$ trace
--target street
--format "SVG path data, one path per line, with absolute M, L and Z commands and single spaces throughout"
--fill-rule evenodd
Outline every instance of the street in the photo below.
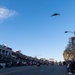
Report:
M 30 66 L 16 67 L 10 68 L 0 69 L 0 75 L 68 75 L 67 71 L 65 66 L 53 65 L 55 66 L 50 65 L 48 66 L 39 66 L 41 67 L 34 66 Z

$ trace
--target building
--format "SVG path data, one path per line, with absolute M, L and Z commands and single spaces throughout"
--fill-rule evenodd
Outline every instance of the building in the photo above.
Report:
M 11 63 L 12 50 L 12 48 L 8 47 L 7 46 L 3 44 L 4 45 L 0 45 L 0 65 L 4 66 L 3 65 L 5 66 L 7 63 Z
M 4 45 L 0 45 L 0 55 L 9 56 L 10 55 L 11 57 L 12 53 L 12 48 L 8 47 Z

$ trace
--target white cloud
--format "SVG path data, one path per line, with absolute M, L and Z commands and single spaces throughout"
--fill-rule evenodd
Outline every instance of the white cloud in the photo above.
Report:
M 16 14 L 16 11 L 12 10 L 10 10 L 4 7 L 0 7 L 0 20 L 3 20 L 13 16 Z

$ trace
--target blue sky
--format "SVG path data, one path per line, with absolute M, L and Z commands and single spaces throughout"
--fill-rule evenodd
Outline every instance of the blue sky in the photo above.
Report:
M 0 40 L 0 44 L 6 44 L 11 47 L 12 47 L 14 51 L 18 49 L 21 50 L 22 53 L 31 56 L 37 56 L 39 58 L 43 57 L 49 59 L 49 58 L 53 58 L 58 61 L 63 60 L 63 56 L 62 54 L 68 42 L 68 38 L 74 35 L 70 33 L 66 34 L 63 32 L 66 30 L 74 31 L 75 29 L 75 0 L 43 0 L 0 0 Z M 54 12 L 60 13 L 60 16 L 52 17 L 51 18 L 51 14 L 56 13 Z

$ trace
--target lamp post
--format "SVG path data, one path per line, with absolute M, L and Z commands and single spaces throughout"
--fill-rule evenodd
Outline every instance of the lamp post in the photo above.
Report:
M 75 36 L 75 31 L 71 32 L 73 31 L 65 31 L 65 33 L 72 33 L 74 36 L 74 37 L 71 37 L 72 44 L 75 45 Z
M 74 32 L 70 31 L 65 31 L 65 33 L 70 33 L 74 34 L 74 38 L 75 36 L 75 30 Z
M 75 47 L 74 46 L 75 45 L 75 31 L 65 31 L 65 33 L 72 33 L 74 35 L 73 37 L 71 37 L 71 42 L 70 42 L 70 50 L 72 51 L 72 50 L 74 50 Z M 75 59 L 73 57 L 70 57 L 70 54 L 66 56 L 69 57 L 69 59 Z M 71 53 L 72 53 L 72 52 Z M 74 55 L 73 55 L 74 56 Z

